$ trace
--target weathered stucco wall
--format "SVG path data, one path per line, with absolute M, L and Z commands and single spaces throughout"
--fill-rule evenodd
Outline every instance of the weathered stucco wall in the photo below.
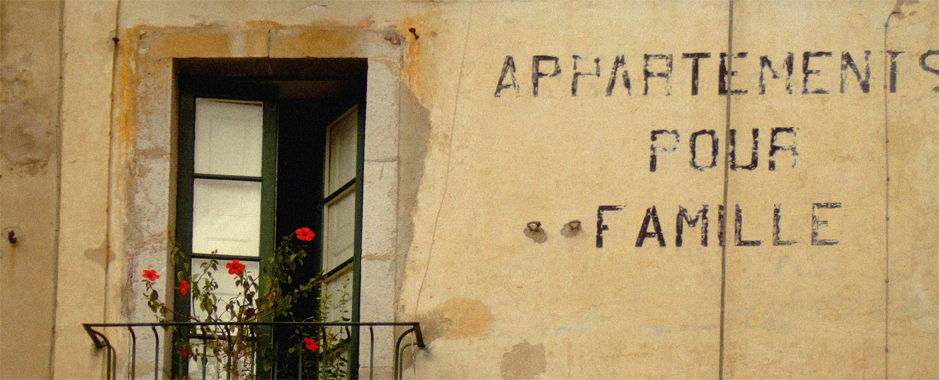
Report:
M 55 289 L 59 156 L 58 147 L 60 91 L 60 32 L 61 9 L 59 2 L 43 1 L 2 1 L 0 5 L 0 72 L 2 91 L 0 114 L 0 224 L 3 238 L 0 242 L 0 378 L 48 378 L 50 374 L 50 356 L 52 351 Z M 14 232 L 15 245 L 9 239 L 9 232 Z
M 403 317 L 424 321 L 433 344 L 419 355 L 417 377 L 543 377 L 793 378 L 936 377 L 937 330 L 936 233 L 929 230 L 935 211 L 935 150 L 937 99 L 936 2 L 900 5 L 884 2 L 734 2 L 696 2 L 693 8 L 660 2 L 464 3 L 465 49 L 436 64 L 449 66 L 452 121 L 434 119 L 401 298 Z M 701 244 L 702 220 L 693 228 L 683 221 L 683 245 L 678 247 L 676 217 L 683 207 L 691 218 L 707 204 L 709 212 L 708 245 Z M 541 221 L 548 240 L 539 244 L 522 234 L 527 221 Z M 585 233 L 571 238 L 560 233 L 565 222 L 581 219 Z M 726 204 L 726 250 L 719 245 L 720 206 Z M 728 147 L 735 149 L 736 166 L 724 175 Z M 758 136 L 756 165 L 751 165 L 754 128 Z M 720 56 L 732 49 L 733 64 Z M 729 142 L 728 130 L 735 130 L 735 145 Z M 622 83 L 627 69 L 631 88 Z
M 112 78 L 114 43 L 111 39 L 116 19 L 116 1 L 64 2 L 63 91 L 61 152 L 63 163 L 61 173 L 59 259 L 56 325 L 56 341 L 53 372 L 55 377 L 103 377 L 106 369 L 100 362 L 101 353 L 89 344 L 90 340 L 81 323 L 122 322 L 106 310 L 116 307 L 109 294 L 120 294 L 129 280 L 126 273 L 120 270 L 119 259 L 125 255 L 110 242 L 113 213 L 109 189 L 117 179 L 111 175 Z
M 82 322 L 140 321 L 150 316 L 138 293 L 142 268 L 164 268 L 173 212 L 175 114 L 172 59 L 194 57 L 357 57 L 369 59 L 363 278 L 363 319 L 420 320 L 430 345 L 408 360 L 412 378 L 783 378 L 939 378 L 939 231 L 939 164 L 939 2 L 823 1 L 668 1 L 238 2 L 65 2 L 62 145 L 42 154 L 62 157 L 61 198 L 43 190 L 61 221 L 54 369 L 57 377 L 98 377 L 103 359 L 78 326 Z M 16 221 L 9 201 L 28 193 L 7 178 L 43 178 L 44 189 L 55 189 L 55 175 L 15 165 L 8 142 L 22 143 L 6 111 L 27 99 L 11 95 L 25 67 L 58 66 L 58 49 L 44 45 L 37 63 L 24 61 L 26 30 L 34 24 L 9 24 L 11 2 L 3 2 L 3 228 Z M 12 296 L 3 277 L 4 351 L 13 302 L 23 302 L 22 293 Z M 28 87 L 28 94 L 58 86 L 46 69 L 42 71 L 49 85 Z M 3 242 L 3 276 L 14 272 Z M 542 231 L 524 232 L 531 221 L 540 221 Z M 36 281 L 54 284 L 49 270 Z M 56 8 L 47 4 L 46 17 L 53 21 Z M 43 118 L 59 117 L 49 104 Z

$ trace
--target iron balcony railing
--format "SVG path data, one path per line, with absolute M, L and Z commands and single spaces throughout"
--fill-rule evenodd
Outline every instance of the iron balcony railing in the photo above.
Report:
M 181 341 L 188 343 L 202 341 L 204 350 L 206 341 L 223 342 L 231 351 L 233 338 L 238 333 L 238 329 L 246 329 L 241 335 L 257 347 L 265 343 L 275 351 L 276 362 L 266 371 L 261 368 L 255 368 L 255 375 L 259 378 L 316 378 L 320 379 L 333 377 L 317 371 L 329 355 L 334 355 L 322 349 L 305 354 L 302 347 L 289 351 L 287 347 L 277 347 L 284 336 L 296 337 L 298 331 L 300 336 L 307 334 L 317 336 L 344 336 L 346 345 L 356 340 L 348 338 L 354 336 L 362 337 L 363 330 L 367 332 L 369 361 L 368 366 L 370 380 L 375 378 L 376 361 L 376 328 L 390 328 L 392 337 L 396 329 L 405 329 L 394 338 L 393 367 L 393 379 L 401 380 L 405 357 L 404 353 L 415 348 L 425 348 L 420 324 L 416 322 L 337 322 L 333 323 L 315 322 L 226 322 L 204 323 L 175 322 L 171 323 L 112 323 L 82 324 L 97 349 L 106 349 L 106 379 L 118 379 L 117 350 L 103 331 L 127 331 L 130 339 L 128 343 L 130 352 L 125 363 L 129 379 L 137 378 L 138 348 L 138 333 L 144 331 L 152 344 L 152 362 L 154 380 L 159 379 L 161 374 L 160 359 L 166 352 L 160 348 L 160 330 L 172 336 L 171 344 Z M 232 379 L 231 370 L 212 376 L 208 367 L 213 364 L 208 358 L 205 351 L 198 361 L 174 350 L 172 367 L 168 365 L 165 373 L 177 377 L 188 378 L 192 371 L 186 369 L 196 364 L 195 373 L 201 373 L 203 379 L 214 378 Z M 215 365 L 232 366 L 230 354 L 227 359 L 223 356 L 213 358 Z M 277 365 L 284 362 L 287 358 L 298 367 L 294 370 Z M 358 378 L 358 368 L 349 368 L 348 377 Z M 186 370 L 180 373 L 169 373 L 171 367 L 177 372 Z M 414 337 L 407 343 L 403 343 L 408 336 Z M 313 376 L 308 372 L 311 367 L 315 369 Z M 359 350 L 352 349 L 353 354 Z

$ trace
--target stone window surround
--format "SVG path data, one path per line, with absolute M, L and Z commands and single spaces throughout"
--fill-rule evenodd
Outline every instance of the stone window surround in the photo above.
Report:
M 174 225 L 177 104 L 173 58 L 364 58 L 368 60 L 364 173 L 360 316 L 361 321 L 395 321 L 394 311 L 397 268 L 398 127 L 400 87 L 399 73 L 405 47 L 397 37 L 389 38 L 391 32 L 359 29 L 325 30 L 299 27 L 267 30 L 267 54 L 235 54 L 234 47 L 205 44 L 198 50 L 199 38 L 214 39 L 229 34 L 234 42 L 259 33 L 255 30 L 236 30 L 225 32 L 202 27 L 163 30 L 132 30 L 124 52 L 120 56 L 116 84 L 127 83 L 117 91 L 121 97 L 114 102 L 122 107 L 115 116 L 112 159 L 113 192 L 125 194 L 125 200 L 112 203 L 112 250 L 127 254 L 125 263 L 130 280 L 122 295 L 121 319 L 128 321 L 150 321 L 154 318 L 142 298 L 138 275 L 143 269 L 169 268 L 168 251 Z M 389 377 L 392 364 L 394 331 L 376 328 L 375 371 L 379 377 Z M 360 368 L 363 379 L 368 373 L 369 345 L 368 332 L 363 330 L 360 342 Z M 140 358 L 149 358 L 146 340 L 138 342 L 138 370 L 149 367 Z M 338 38 L 355 40 L 352 44 L 330 43 Z M 167 294 L 172 291 L 170 279 L 166 279 L 168 288 L 160 293 Z M 168 359 L 169 351 L 164 344 L 164 358 Z

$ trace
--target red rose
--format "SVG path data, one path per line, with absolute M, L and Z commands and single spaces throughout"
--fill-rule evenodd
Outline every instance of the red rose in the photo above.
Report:
M 151 281 L 155 281 L 161 277 L 155 272 L 157 271 L 154 270 L 143 270 L 143 277 L 148 280 Z
M 295 232 L 297 236 L 298 239 L 304 241 L 311 241 L 315 237 L 315 233 L 307 227 L 303 227 L 301 228 L 296 230 Z
M 180 286 L 175 288 L 178 289 L 179 289 L 181 295 L 186 295 L 189 288 L 189 285 L 187 281 L 186 280 L 182 280 Z
M 234 259 L 233 261 L 227 264 L 226 265 L 226 266 L 229 270 L 229 274 L 239 275 L 239 276 L 243 274 L 245 267 L 238 259 Z
M 304 340 L 305 348 L 314 352 L 318 350 L 319 346 L 315 339 L 311 338 L 304 338 Z

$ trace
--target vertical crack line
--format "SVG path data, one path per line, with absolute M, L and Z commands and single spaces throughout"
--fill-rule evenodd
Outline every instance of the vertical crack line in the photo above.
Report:
M 112 196 L 114 183 L 113 178 L 113 166 L 115 161 L 114 144 L 114 122 L 121 119 L 115 116 L 115 112 L 120 112 L 120 107 L 115 107 L 115 102 L 120 101 L 121 89 L 118 79 L 120 74 L 118 69 L 121 49 L 127 42 L 123 44 L 119 41 L 120 33 L 121 0 L 115 0 L 114 34 L 118 40 L 113 46 L 114 50 L 112 60 L 112 81 L 110 119 L 108 134 L 108 163 L 106 203 L 107 207 L 106 211 L 105 252 L 105 264 L 103 312 L 103 319 L 107 324 L 109 313 L 108 283 L 111 278 L 111 232 L 113 228 L 113 211 Z
M 449 130 L 447 154 L 443 187 L 440 200 L 434 220 L 431 236 L 431 240 L 423 275 L 420 283 L 415 301 L 414 313 L 418 314 L 421 296 L 429 271 L 437 234 L 437 229 L 442 208 L 447 198 L 454 138 L 453 134 L 457 118 L 457 114 L 461 87 L 469 38 L 471 33 L 471 29 L 473 12 L 473 3 L 469 3 L 469 14 L 467 20 L 466 33 L 454 97 L 454 103 L 451 124 Z
M 58 274 L 60 257 L 61 211 L 61 188 L 63 161 L 62 153 L 63 149 L 62 125 L 63 115 L 65 52 L 64 46 L 65 40 L 64 34 L 65 24 L 65 0 L 59 0 L 59 25 L 58 30 L 59 36 L 59 63 L 56 126 L 55 134 L 58 160 L 56 165 L 55 200 L 55 229 L 53 235 L 53 251 L 55 255 L 52 271 L 53 280 L 52 295 L 52 324 L 51 339 L 49 351 L 49 378 L 55 378 L 56 335 L 58 306 L 58 285 L 59 278 Z
M 885 22 L 884 29 L 884 43 L 883 47 L 884 57 L 884 77 L 885 81 L 884 86 L 884 141 L 885 163 L 884 171 L 885 175 L 885 199 L 884 204 L 885 210 L 885 221 L 884 242 L 885 246 L 884 279 L 885 304 L 884 313 L 884 359 L 885 363 L 884 372 L 884 378 L 889 380 L 889 330 L 890 316 L 889 309 L 890 305 L 889 278 L 890 238 L 890 180 L 889 127 L 888 98 L 889 90 L 888 86 L 890 75 L 888 64 L 890 53 L 888 53 L 888 39 L 889 23 L 892 16 L 899 12 L 895 9 L 888 16 Z
M 400 224 L 403 219 L 401 210 L 404 178 L 401 174 L 405 165 L 402 159 L 402 126 L 403 106 L 402 101 L 405 88 L 404 81 L 400 79 L 403 77 L 404 61 L 403 53 L 404 49 L 399 49 L 399 56 L 397 59 L 397 65 L 394 69 L 395 72 L 389 76 L 397 76 L 397 87 L 396 102 L 397 110 L 395 124 L 397 129 L 395 138 L 396 148 L 396 161 L 397 171 L 396 175 L 397 179 L 396 183 L 395 224 L 396 229 L 394 243 L 395 252 L 393 262 L 395 307 L 395 311 L 393 314 L 393 322 L 399 322 L 398 304 L 400 306 L 403 286 L 403 269 L 406 268 L 406 260 L 404 263 L 401 256 L 405 252 L 402 248 L 402 233 L 403 229 Z M 410 232 L 413 241 L 414 228 L 413 217 L 409 216 L 411 221 Z M 405 247 L 409 251 L 411 247 Z
M 725 118 L 724 161 L 723 192 L 722 196 L 725 212 L 724 225 L 725 223 L 725 235 L 721 242 L 721 268 L 720 291 L 720 312 L 719 335 L 719 360 L 718 379 L 722 380 L 724 376 L 725 316 L 726 294 L 726 263 L 727 259 L 726 218 L 728 208 L 729 168 L 729 142 L 731 119 L 731 100 L 733 92 L 732 79 L 734 50 L 733 43 L 734 0 L 728 0 L 728 29 L 727 52 L 727 62 L 728 74 L 726 80 L 728 89 L 725 95 L 726 99 Z

